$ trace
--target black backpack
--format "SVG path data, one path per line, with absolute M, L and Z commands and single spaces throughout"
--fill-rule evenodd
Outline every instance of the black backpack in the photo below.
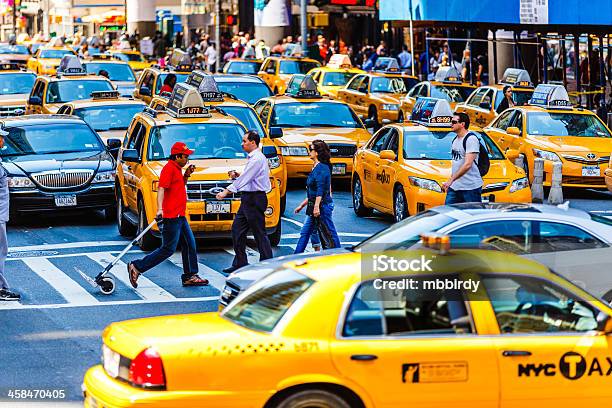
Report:
M 464 151 L 467 151 L 466 145 L 467 139 L 471 136 L 477 137 L 479 141 L 479 147 L 480 145 L 478 156 L 477 163 L 476 163 L 481 177 L 484 177 L 488 172 L 490 168 L 490 161 L 487 148 L 473 132 L 469 132 L 463 139 L 463 145 Z

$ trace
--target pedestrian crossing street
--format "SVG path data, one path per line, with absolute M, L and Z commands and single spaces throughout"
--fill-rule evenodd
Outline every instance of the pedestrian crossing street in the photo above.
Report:
M 82 278 L 78 270 L 93 278 L 109 264 L 130 241 L 98 241 L 10 247 L 5 269 L 7 278 L 12 289 L 21 294 L 21 300 L 17 302 L 0 302 L 0 310 L 64 308 L 69 307 L 87 307 L 149 303 L 182 302 L 216 302 L 225 283 L 226 275 L 221 271 L 232 263 L 233 249 L 229 246 L 214 247 L 214 246 L 199 247 L 199 275 L 209 280 L 210 285 L 203 287 L 185 287 L 181 286 L 182 260 L 180 252 L 175 253 L 170 259 L 140 277 L 137 290 L 131 287 L 127 272 L 127 264 L 132 260 L 142 257 L 146 254 L 135 245 L 110 271 L 115 280 L 116 288 L 113 294 L 105 295 Z M 284 234 L 279 247 L 273 249 L 275 257 L 293 253 L 299 234 Z M 339 233 L 343 245 L 351 245 L 360 242 L 367 234 Z M 249 263 L 256 263 L 260 258 L 254 241 L 250 240 L 247 252 Z

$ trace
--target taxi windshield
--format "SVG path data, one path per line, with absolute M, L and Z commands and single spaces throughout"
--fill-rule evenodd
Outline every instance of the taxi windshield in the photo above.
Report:
M 239 120 L 248 130 L 256 130 L 261 137 L 266 134 L 255 112 L 252 108 L 244 106 L 223 106 L 222 108 L 225 112 Z
M 345 72 L 328 72 L 324 73 L 320 83 L 321 86 L 343 86 L 347 84 L 349 80 L 355 76 L 355 73 Z
M 380 77 L 376 76 L 372 77 L 370 89 L 371 94 L 372 93 L 376 92 L 380 93 L 384 93 L 401 94 L 407 93 L 410 88 L 407 82 L 409 78 L 393 77 Z
M 434 210 L 427 210 L 393 225 L 376 234 L 354 247 L 353 250 L 359 252 L 382 251 L 393 249 L 407 249 L 420 242 L 420 235 L 426 233 L 435 232 L 448 225 L 458 220 L 450 216 L 445 213 Z
M 93 151 L 98 152 L 104 149 L 98 137 L 89 126 L 83 123 L 49 123 L 37 125 L 26 125 L 18 127 L 9 127 L 3 128 L 10 133 L 5 138 L 5 147 L 0 152 L 0 156 L 17 156 L 51 154 Z
M 67 50 L 46 49 L 48 50 L 41 50 L 40 55 L 39 53 L 39 58 L 52 59 L 60 59 L 65 55 L 74 55 L 73 51 Z
M 118 53 L 114 53 L 113 56 L 122 61 L 127 62 L 146 62 L 143 56 L 137 53 L 133 54 Z
M 541 112 L 528 112 L 527 117 L 527 130 L 528 134 L 538 136 L 567 136 L 612 138 L 610 133 L 596 115 L 582 114 L 578 114 L 569 112 L 565 113 Z
M 464 102 L 469 96 L 474 89 L 467 87 L 448 85 L 442 86 L 431 86 L 431 97 L 438 99 L 442 99 L 451 102 Z
M 362 128 L 358 118 L 347 105 L 341 103 L 325 102 L 298 102 L 294 103 L 284 103 L 275 105 L 270 122 L 270 126 L 293 128 L 326 127 Z
M 230 61 L 225 72 L 231 74 L 251 74 L 256 75 L 259 71 L 261 66 L 261 62 L 249 61 Z
M 249 290 L 248 294 L 237 300 L 226 309 L 222 316 L 237 324 L 256 331 L 271 332 L 288 310 L 300 296 L 304 294 L 315 281 L 295 271 L 288 269 L 283 269 L 269 275 L 254 284 Z
M 1 45 L 0 46 L 0 54 L 11 54 L 28 55 L 29 51 L 27 47 L 23 45 L 9 45 L 3 44 Z
M 164 81 L 168 74 L 169 73 L 162 73 L 157 77 L 155 94 L 159 94 L 161 89 L 163 85 L 163 81 Z M 173 73 L 176 77 L 176 83 L 183 83 L 188 79 L 189 75 L 190 74 L 182 73 Z
M 220 91 L 233 95 L 239 99 L 252 105 L 262 98 L 272 96 L 272 93 L 268 86 L 264 83 L 251 83 L 225 82 L 220 81 L 216 83 Z
M 242 148 L 242 137 L 245 129 L 240 125 L 228 123 L 181 123 L 154 127 L 149 138 L 148 160 L 154 161 L 165 160 L 169 158 L 172 145 L 177 142 L 183 142 L 196 152 L 190 156 L 190 160 L 205 159 L 245 159 L 247 155 Z
M 131 68 L 127 65 L 120 63 L 107 63 L 89 62 L 84 64 L 88 74 L 98 74 L 102 70 L 106 71 L 109 75 L 109 79 L 112 81 L 124 81 L 135 82 L 136 80 L 135 76 Z
M 30 73 L 11 73 L 13 74 L 0 75 L 0 95 L 24 94 L 28 94 L 31 90 L 37 75 Z
M 279 74 L 305 74 L 315 67 L 321 66 L 315 62 L 305 61 L 285 60 L 281 60 L 280 63 L 280 69 Z
M 145 106 L 144 104 L 109 104 L 109 105 L 81 108 L 74 110 L 74 115 L 78 116 L 91 126 L 95 131 L 124 130 L 128 128 L 133 118 L 137 113 L 142 112 Z
M 46 103 L 63 103 L 76 100 L 89 99 L 92 92 L 101 91 L 114 91 L 111 83 L 107 80 L 80 80 L 78 81 L 70 80 L 64 81 L 55 81 L 50 83 L 46 95 Z
M 404 132 L 404 138 L 403 155 L 406 160 L 451 160 L 452 156 L 451 149 L 452 143 L 456 135 L 454 132 L 446 130 L 437 131 L 429 130 L 416 131 Z M 504 156 L 500 150 L 485 133 L 471 132 L 476 134 L 483 143 L 483 140 L 489 152 L 489 156 L 490 160 L 504 160 Z

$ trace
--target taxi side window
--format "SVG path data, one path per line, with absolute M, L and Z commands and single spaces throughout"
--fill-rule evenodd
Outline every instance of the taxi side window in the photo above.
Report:
M 435 335 L 446 334 L 451 335 L 475 333 L 468 310 L 468 306 L 462 293 L 456 290 L 452 290 L 386 289 L 381 289 L 381 280 L 363 282 L 348 307 L 342 331 L 342 337 L 373 336 L 402 336 Z
M 256 112 L 258 113 L 265 127 L 266 124 L 267 126 L 268 119 L 270 112 L 271 108 L 271 104 L 266 102 L 262 102 L 261 105 L 255 107 Z
M 358 90 L 358 92 L 365 93 L 369 92 L 368 91 L 369 82 L 370 78 L 366 76 L 360 84 Z
M 154 80 L 153 75 L 151 72 L 147 72 L 144 77 L 141 85 L 140 88 L 145 87 L 149 88 L 150 91 L 153 92 L 153 86 Z
M 381 152 L 387 144 L 393 132 L 393 128 L 385 128 L 381 129 L 372 142 L 369 149 L 377 153 Z
M 42 100 L 44 89 L 44 81 L 40 80 L 39 80 L 34 87 L 32 92 L 32 96 L 37 96 L 41 98 L 41 100 Z
M 348 89 L 356 91 L 359 89 L 359 85 L 364 77 L 363 75 L 357 75 L 351 80 L 347 86 L 347 90 Z
M 560 287 L 552 283 L 539 278 L 526 276 L 492 275 L 483 275 L 481 281 L 491 302 L 501 334 L 575 332 L 584 332 L 598 329 L 597 317 L 600 312 L 588 302 Z
M 398 157 L 399 145 L 399 137 L 398 132 L 394 129 L 393 129 L 386 147 L 383 149 L 392 151 L 396 154 L 396 158 Z
M 420 96 L 427 97 L 428 95 L 428 86 L 427 84 L 423 84 L 420 89 L 418 95 Z
M 486 88 L 482 88 L 472 94 L 472 95 L 467 102 L 468 105 L 477 106 L 479 106 L 488 90 Z
M 505 131 L 510 125 L 512 121 L 513 117 L 515 113 L 515 110 L 507 110 L 501 114 L 497 120 L 493 123 L 492 127 L 503 130 Z
M 137 150 L 140 156 L 142 157 L 142 150 L 144 142 L 144 136 L 146 129 L 140 122 L 136 122 L 136 123 L 131 133 L 127 148 L 129 149 L 133 149 Z
M 407 96 L 416 98 L 419 94 L 420 90 L 423 86 L 423 84 L 419 84 L 411 89 L 408 93 Z
M 272 75 L 276 74 L 276 66 L 277 64 L 275 60 L 270 60 L 265 70 L 268 74 L 272 74 Z
M 522 112 L 518 111 L 516 111 L 516 113 L 512 119 L 511 123 L 508 127 L 517 127 L 522 133 L 523 129 L 523 117 Z

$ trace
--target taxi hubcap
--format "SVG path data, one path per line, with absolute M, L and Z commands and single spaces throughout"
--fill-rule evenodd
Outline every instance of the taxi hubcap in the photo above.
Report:
M 355 202 L 353 203 L 355 208 L 359 208 L 361 205 L 361 185 L 359 180 L 356 180 L 354 188 L 353 201 Z
M 399 190 L 396 194 L 395 205 L 395 216 L 396 222 L 398 222 L 402 220 L 405 212 L 405 205 L 403 197 L 403 196 Z

